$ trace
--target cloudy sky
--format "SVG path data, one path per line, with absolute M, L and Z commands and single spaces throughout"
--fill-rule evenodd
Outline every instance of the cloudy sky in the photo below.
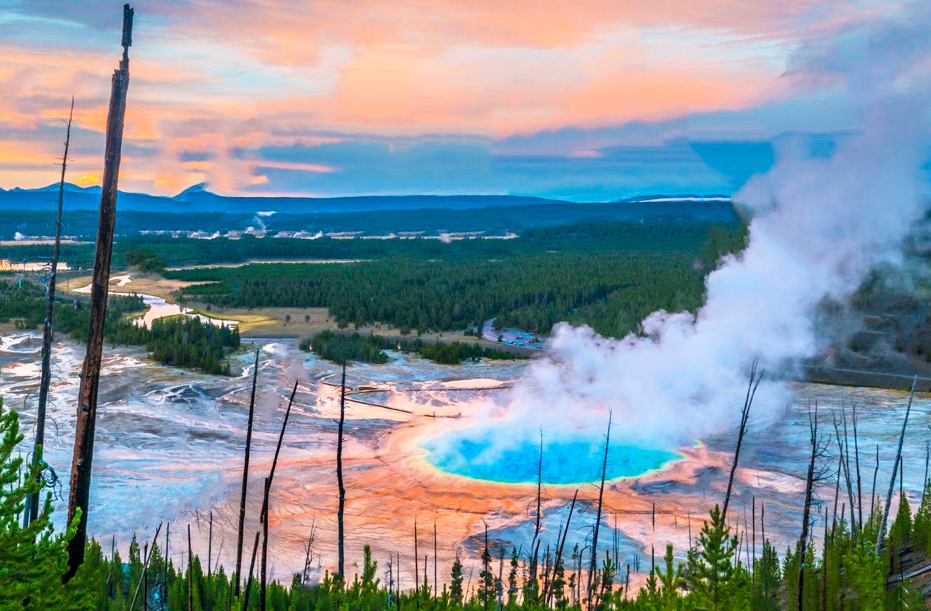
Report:
M 379 0 L 137 0 L 121 183 L 124 190 L 171 195 L 202 181 L 217 193 L 329 195 L 432 193 L 521 194 L 599 201 L 646 193 L 728 193 L 769 163 L 781 137 L 798 132 L 830 137 L 859 128 L 856 104 L 831 78 L 831 65 L 797 79 L 792 67 L 816 48 L 843 45 L 869 62 L 869 50 L 857 49 L 858 32 L 871 22 L 905 10 L 900 2 L 871 0 Z M 55 181 L 69 99 L 76 96 L 71 181 L 90 186 L 101 177 L 104 127 L 111 74 L 119 58 L 121 3 L 114 0 L 0 0 L 0 188 L 39 187 Z

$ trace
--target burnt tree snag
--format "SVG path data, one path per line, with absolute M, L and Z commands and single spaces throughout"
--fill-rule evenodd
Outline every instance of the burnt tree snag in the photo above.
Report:
M 98 390 L 102 359 L 104 328 L 110 273 L 123 129 L 129 80 L 129 66 L 128 49 L 132 42 L 133 9 L 126 3 L 123 8 L 122 59 L 112 78 L 110 102 L 107 121 L 105 161 L 91 290 L 90 317 L 86 355 L 82 366 L 69 493 L 68 525 L 77 520 L 76 534 L 68 544 L 68 569 L 63 576 L 64 583 L 71 580 L 84 560 L 86 542 Z
M 891 479 L 883 510 L 881 523 L 877 534 L 876 553 L 881 551 L 889 513 L 892 496 L 901 458 L 904 439 L 917 382 L 918 376 L 914 376 L 909 399 L 900 435 L 897 452 L 893 466 Z
M 727 511 L 731 495 L 742 443 L 746 430 L 747 421 L 752 403 L 757 389 L 763 378 L 765 371 L 758 371 L 760 357 L 758 354 L 752 362 L 748 377 L 748 386 L 744 404 L 741 415 L 741 419 L 733 463 L 731 469 L 726 493 L 723 504 L 721 515 L 722 522 L 726 517 Z
M 33 462 L 38 478 L 42 461 L 47 404 L 51 377 L 51 355 L 52 333 L 58 262 L 60 257 L 61 232 L 64 189 L 74 105 L 74 98 L 72 97 L 66 133 L 59 186 L 55 241 L 52 260 L 46 286 L 47 294 L 46 315 L 43 328 L 43 339 L 41 357 L 41 373 L 33 454 Z M 37 489 L 27 500 L 26 525 L 38 519 L 39 493 Z
M 259 595 L 259 611 L 265 611 L 266 605 L 268 538 L 268 522 L 269 496 L 275 472 L 284 435 L 299 382 L 295 381 L 286 411 L 269 474 L 265 481 L 263 505 L 260 514 L 260 520 L 263 530 L 261 577 Z
M 344 359 L 342 366 L 340 401 L 340 417 L 338 425 L 337 453 L 336 458 L 337 464 L 336 468 L 338 488 L 338 505 L 337 516 L 338 538 L 338 577 L 342 583 L 345 576 L 344 567 L 344 521 L 345 489 L 343 477 L 342 462 L 343 432 L 344 432 L 345 416 L 346 374 L 346 363 Z
M 599 530 L 602 515 L 603 495 L 606 476 L 606 471 L 610 441 L 610 435 L 613 413 L 610 411 L 605 444 L 601 482 L 599 489 L 598 506 L 593 534 L 592 545 L 591 563 L 589 568 L 587 588 L 587 593 L 589 608 L 593 607 L 592 592 L 593 580 L 594 574 L 597 569 L 597 549 Z
M 236 565 L 234 576 L 235 584 L 234 589 L 236 598 L 240 595 L 240 589 L 243 545 L 244 529 L 248 481 L 248 476 L 254 415 L 257 378 L 259 367 L 259 358 L 260 350 L 256 348 L 251 394 L 246 436 L 239 516 L 237 542 Z

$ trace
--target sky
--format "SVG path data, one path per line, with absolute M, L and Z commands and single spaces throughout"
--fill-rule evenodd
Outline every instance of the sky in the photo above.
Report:
M 855 99 L 833 79 L 830 64 L 796 79 L 792 67 L 819 48 L 841 49 L 840 56 L 869 62 L 869 50 L 857 45 L 859 33 L 873 21 L 907 14 L 908 3 L 880 0 L 571 0 L 140 0 L 136 3 L 120 189 L 171 196 L 194 184 L 207 182 L 211 191 L 228 195 L 521 194 L 581 201 L 604 201 L 648 193 L 733 193 L 752 174 L 769 168 L 783 138 L 798 133 L 826 139 L 855 132 L 862 126 Z M 85 186 L 96 185 L 102 175 L 104 130 L 112 72 L 120 56 L 121 3 L 113 0 L 0 0 L 0 188 L 37 188 L 56 181 L 70 96 L 76 99 L 69 181 Z

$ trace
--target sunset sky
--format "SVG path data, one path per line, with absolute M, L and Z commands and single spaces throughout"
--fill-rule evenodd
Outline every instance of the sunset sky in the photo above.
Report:
M 859 128 L 856 100 L 831 77 L 832 65 L 797 75 L 794 66 L 822 46 L 849 46 L 851 61 L 869 61 L 868 51 L 857 46 L 859 29 L 878 19 L 895 18 L 900 3 L 859 0 L 548 0 L 138 0 L 136 9 L 130 86 L 120 188 L 170 196 L 200 181 L 223 194 L 343 195 L 428 193 L 521 194 L 599 201 L 646 193 L 730 193 L 752 172 L 766 167 L 781 136 L 799 132 L 829 137 Z M 114 0 L 0 0 L 0 188 L 35 188 L 55 182 L 70 95 L 76 96 L 70 181 L 93 186 L 102 173 L 103 134 L 111 74 L 119 58 L 121 3 Z

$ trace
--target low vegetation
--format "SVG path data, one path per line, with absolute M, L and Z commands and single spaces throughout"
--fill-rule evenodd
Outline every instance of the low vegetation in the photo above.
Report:
M 309 350 L 322 357 L 335 363 L 341 363 L 345 361 L 357 361 L 378 364 L 388 363 L 389 357 L 383 350 L 396 350 L 407 353 L 415 353 L 440 364 L 459 364 L 468 360 L 475 361 L 485 358 L 497 360 L 508 360 L 525 358 L 519 355 L 502 350 L 487 348 L 476 343 L 454 341 L 429 343 L 420 339 L 410 340 L 394 340 L 373 334 L 362 335 L 357 332 L 350 334 L 325 330 L 311 339 L 302 341 L 299 347 L 303 350 Z

